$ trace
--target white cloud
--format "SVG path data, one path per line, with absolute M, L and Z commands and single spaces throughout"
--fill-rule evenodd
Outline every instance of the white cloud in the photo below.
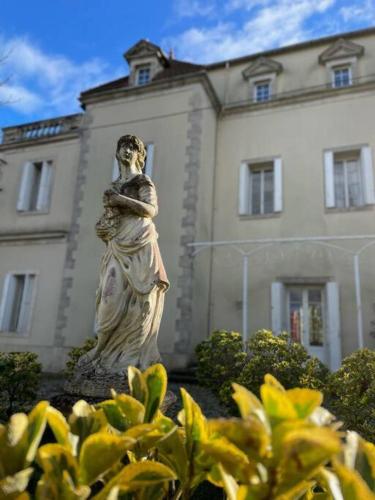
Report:
M 178 56 L 190 60 L 204 63 L 231 58 L 272 48 L 299 42 L 304 39 L 314 36 L 306 26 L 308 20 L 315 15 L 321 15 L 334 5 L 336 0 L 230 0 L 228 8 L 233 10 L 238 9 L 245 20 L 240 24 L 233 22 L 219 22 L 211 28 L 202 28 L 194 27 L 187 30 L 176 37 L 167 39 L 166 43 L 178 48 Z M 257 10 L 251 10 L 256 6 Z
M 175 0 L 173 4 L 173 9 L 175 14 L 178 18 L 182 18 L 203 17 L 213 14 L 215 9 L 215 5 L 213 1 L 187 0 Z
M 10 77 L 6 84 L 1 87 L 0 100 L 5 100 L 7 105 L 26 115 L 37 112 L 41 117 L 49 115 L 67 114 L 79 110 L 77 99 L 81 91 L 119 76 L 117 72 L 109 68 L 107 64 L 98 59 L 94 59 L 78 63 L 64 56 L 47 53 L 25 38 L 16 38 L 2 41 L 3 53 L 8 55 L 3 63 L 2 74 Z
M 362 22 L 375 23 L 375 4 L 374 0 L 366 0 L 361 3 L 357 3 L 353 5 L 344 6 L 340 9 L 340 13 L 342 17 L 345 22 L 350 22 L 355 23 Z

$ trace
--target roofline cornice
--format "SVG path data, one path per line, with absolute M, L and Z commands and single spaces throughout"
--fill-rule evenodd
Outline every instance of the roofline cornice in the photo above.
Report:
M 371 27 L 356 31 L 346 32 L 306 41 L 291 45 L 243 56 L 237 58 L 229 59 L 205 65 L 205 67 L 208 71 L 225 68 L 227 64 L 232 65 L 243 64 L 252 61 L 261 57 L 271 57 L 305 49 L 317 47 L 324 44 L 331 43 L 341 38 L 345 39 L 350 38 L 355 38 L 363 36 L 375 34 L 375 27 Z
M 83 107 L 94 103 L 103 102 L 115 99 L 124 98 L 132 96 L 148 94 L 156 91 L 168 89 L 172 87 L 181 86 L 196 83 L 202 84 L 216 112 L 219 112 L 221 108 L 221 104 L 214 88 L 209 78 L 206 70 L 197 71 L 161 80 L 153 81 L 146 85 L 130 87 L 125 87 L 122 89 L 112 89 L 105 91 L 99 92 L 95 94 L 90 91 L 90 95 L 81 94 L 79 99 Z
M 28 147 L 26 148 L 37 146 L 65 141 L 76 139 L 80 136 L 80 130 L 77 131 L 58 134 L 52 136 L 21 140 L 8 143 L 0 144 L 0 151 L 6 151 L 23 148 Z

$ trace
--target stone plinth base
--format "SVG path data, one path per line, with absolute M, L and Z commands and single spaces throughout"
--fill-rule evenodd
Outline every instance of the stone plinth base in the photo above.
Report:
M 106 399 L 111 398 L 111 389 L 113 389 L 119 393 L 129 393 L 129 387 L 125 375 L 116 375 L 110 374 L 102 375 L 92 374 L 88 375 L 79 374 L 72 379 L 65 382 L 64 389 L 67 394 L 78 396 L 84 399 L 86 397 L 101 398 Z
M 103 400 L 112 398 L 111 389 L 113 389 L 118 393 L 129 393 L 129 387 L 125 376 L 111 374 L 101 375 L 94 374 L 90 375 L 86 375 L 78 374 L 73 379 L 65 381 L 64 390 L 69 395 L 74 396 L 78 399 L 92 398 L 103 399 Z M 160 409 L 165 412 L 177 401 L 177 397 L 173 392 L 168 390 Z

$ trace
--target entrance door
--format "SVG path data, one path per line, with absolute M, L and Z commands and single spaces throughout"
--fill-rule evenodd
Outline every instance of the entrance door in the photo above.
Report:
M 293 286 L 287 288 L 287 308 L 288 328 L 294 341 L 302 343 L 310 355 L 318 357 L 321 361 L 327 365 L 329 364 L 328 353 L 328 346 L 326 332 L 325 307 L 324 300 L 324 288 L 316 286 Z

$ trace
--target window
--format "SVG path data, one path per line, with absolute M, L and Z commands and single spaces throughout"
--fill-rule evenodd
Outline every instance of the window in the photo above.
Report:
M 268 80 L 260 82 L 258 82 L 254 83 L 254 101 L 257 102 L 262 102 L 267 101 L 270 99 L 271 95 L 271 82 Z
M 281 159 L 278 158 L 270 161 L 249 163 L 242 163 L 240 172 L 239 215 L 263 215 L 281 211 L 282 207 L 281 178 Z
M 361 179 L 360 163 L 359 158 L 347 158 L 349 159 L 335 160 L 334 163 L 334 187 L 335 203 L 337 208 L 345 208 L 362 206 L 363 204 L 362 184 Z
M 339 67 L 333 67 L 332 70 L 332 84 L 334 88 L 346 87 L 352 85 L 352 76 L 351 67 L 349 66 L 343 66 Z
M 336 282 L 325 282 L 324 278 L 296 278 L 290 277 L 280 281 L 276 281 L 271 284 L 271 313 L 272 329 L 275 334 L 285 331 L 289 331 L 293 340 L 302 343 L 310 355 L 317 357 L 332 370 L 337 370 L 341 365 L 340 314 L 339 288 Z
M 37 162 L 28 162 L 24 165 L 23 170 L 17 206 L 17 211 L 34 212 L 44 212 L 49 209 L 52 180 L 52 161 L 39 161 Z
M 3 290 L 2 300 L 0 308 L 0 330 L 5 332 L 26 333 L 28 332 L 31 316 L 31 310 L 35 278 L 35 274 L 16 274 L 7 274 L 5 278 Z
M 307 288 L 299 287 L 290 287 L 287 292 L 288 324 L 288 329 L 290 332 L 292 340 L 302 343 L 306 347 L 312 346 L 321 347 L 325 344 L 323 304 L 323 289 L 316 287 L 311 287 Z
M 373 173 L 371 150 L 367 145 L 354 151 L 326 151 L 324 156 L 325 168 L 325 185 L 326 207 L 331 208 L 348 209 L 373 204 L 375 203 L 375 199 Z
M 137 85 L 142 85 L 147 84 L 150 80 L 151 72 L 150 67 L 149 65 L 142 66 L 137 69 L 136 80 Z
M 150 177 L 152 177 L 153 166 L 154 148 L 154 144 L 152 143 L 147 143 L 149 144 L 145 144 L 146 150 L 146 160 L 144 168 L 143 173 L 149 176 Z M 116 158 L 114 158 L 113 168 L 112 173 L 112 182 L 116 181 L 118 178 L 120 173 L 118 163 Z

